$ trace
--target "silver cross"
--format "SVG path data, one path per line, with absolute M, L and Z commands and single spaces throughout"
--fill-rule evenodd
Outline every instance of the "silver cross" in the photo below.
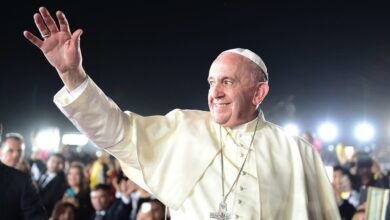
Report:
M 218 212 L 211 212 L 210 214 L 210 218 L 213 218 L 219 220 L 229 220 L 230 218 L 230 213 L 227 212 L 227 207 L 225 202 L 223 201 L 222 201 L 219 206 L 219 208 Z

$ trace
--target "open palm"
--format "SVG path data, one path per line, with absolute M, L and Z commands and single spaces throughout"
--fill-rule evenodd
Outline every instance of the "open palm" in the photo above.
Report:
M 73 34 L 70 31 L 68 22 L 63 13 L 59 11 L 56 14 L 59 24 L 59 28 L 45 7 L 38 8 L 40 13 L 34 14 L 34 21 L 39 31 L 42 36 L 43 40 L 28 31 L 24 31 L 24 36 L 41 50 L 50 64 L 55 67 L 66 86 L 72 88 L 77 85 L 72 84 L 78 84 L 85 78 L 85 74 L 81 67 L 82 59 L 79 41 L 82 30 L 80 29 L 76 30 Z

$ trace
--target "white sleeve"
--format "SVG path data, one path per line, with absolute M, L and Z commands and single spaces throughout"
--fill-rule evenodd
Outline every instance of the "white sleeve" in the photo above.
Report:
M 88 84 L 88 78 L 86 78 L 83 82 L 83 83 L 78 86 L 78 87 L 73 90 L 69 92 L 70 97 L 73 101 L 77 99 L 83 92 L 86 88 Z
M 90 78 L 87 78 L 84 86 L 84 83 L 71 92 L 75 92 L 77 97 L 72 97 L 64 86 L 54 97 L 54 101 L 57 106 L 72 123 L 83 133 L 98 146 L 102 148 L 106 148 L 114 145 L 123 139 L 129 123 L 127 115 L 108 97 L 100 89 Z

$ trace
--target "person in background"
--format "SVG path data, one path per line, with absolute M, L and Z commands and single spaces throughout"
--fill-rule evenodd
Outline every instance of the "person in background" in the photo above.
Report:
M 98 151 L 97 154 L 98 159 L 94 161 L 91 168 L 90 173 L 89 180 L 89 185 L 90 189 L 94 188 L 97 184 L 108 184 L 108 180 L 110 177 L 110 170 L 111 172 L 112 168 L 110 165 L 110 161 L 109 154 L 104 151 Z
M 46 212 L 38 193 L 38 191 L 30 176 L 12 167 L 7 166 L 0 162 L 0 189 L 4 190 L 0 194 L 0 219 L 9 220 L 46 220 L 47 218 Z
M 92 215 L 90 219 L 93 220 L 128 220 L 130 214 L 131 208 L 131 204 L 129 199 L 129 195 L 128 193 L 127 198 L 123 199 L 123 197 L 120 199 L 115 199 L 113 203 L 110 194 L 110 186 L 103 184 L 98 184 L 91 190 L 91 202 L 95 211 Z
M 21 163 L 24 152 L 24 139 L 22 135 L 18 133 L 8 133 L 7 135 L 6 133 L 4 140 L 1 145 L 0 154 L 0 156 L 2 163 L 10 167 L 17 168 L 20 163 Z
M 52 216 L 49 220 L 83 220 L 83 218 L 79 218 L 77 214 L 77 208 L 73 203 L 64 201 L 58 201 L 54 207 L 53 211 Z
M 62 200 L 74 204 L 77 208 L 80 219 L 87 219 L 91 214 L 93 210 L 90 198 L 90 192 L 84 170 L 84 165 L 80 162 L 72 162 L 69 167 L 66 175 L 67 183 L 68 187 L 65 192 Z
M 356 210 L 355 206 L 353 205 L 358 205 L 359 200 L 358 195 L 358 193 L 352 189 L 352 187 L 350 179 L 348 173 L 339 165 L 337 165 L 333 167 L 333 183 L 332 183 L 336 198 L 337 203 L 339 208 L 340 215 L 343 220 L 351 220 Z M 351 200 L 355 202 L 355 204 L 352 202 L 351 204 Z
M 160 201 L 156 199 L 153 199 L 149 201 L 144 203 L 143 202 L 137 215 L 137 216 L 136 220 L 164 220 L 165 218 L 165 205 L 160 202 Z M 166 219 L 170 219 L 169 217 Z
M 50 155 L 46 163 L 47 169 L 46 167 L 46 172 L 42 174 L 37 183 L 39 188 L 41 198 L 49 216 L 51 216 L 54 206 L 58 201 L 62 199 L 63 196 L 66 189 L 66 180 L 65 176 L 64 171 L 65 162 L 63 156 L 60 154 L 56 153 L 51 155 Z

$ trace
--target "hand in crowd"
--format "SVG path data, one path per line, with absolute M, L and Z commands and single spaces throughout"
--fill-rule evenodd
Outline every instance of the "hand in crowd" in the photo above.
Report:
M 129 179 L 125 180 L 122 180 L 119 184 L 120 189 L 121 193 L 123 193 L 125 197 L 130 197 L 130 194 L 140 188 L 139 187 L 136 183 L 135 183 Z
M 24 31 L 24 35 L 27 39 L 41 50 L 51 65 L 55 67 L 66 87 L 70 92 L 84 81 L 86 77 L 86 74 L 82 67 L 82 57 L 80 47 L 80 37 L 82 33 L 81 29 L 76 30 L 75 32 L 71 33 L 68 22 L 63 12 L 59 11 L 56 12 L 56 16 L 58 20 L 59 28 L 55 21 L 46 8 L 40 6 L 39 13 L 34 13 L 34 21 L 38 30 L 42 37 L 42 39 L 28 31 Z

